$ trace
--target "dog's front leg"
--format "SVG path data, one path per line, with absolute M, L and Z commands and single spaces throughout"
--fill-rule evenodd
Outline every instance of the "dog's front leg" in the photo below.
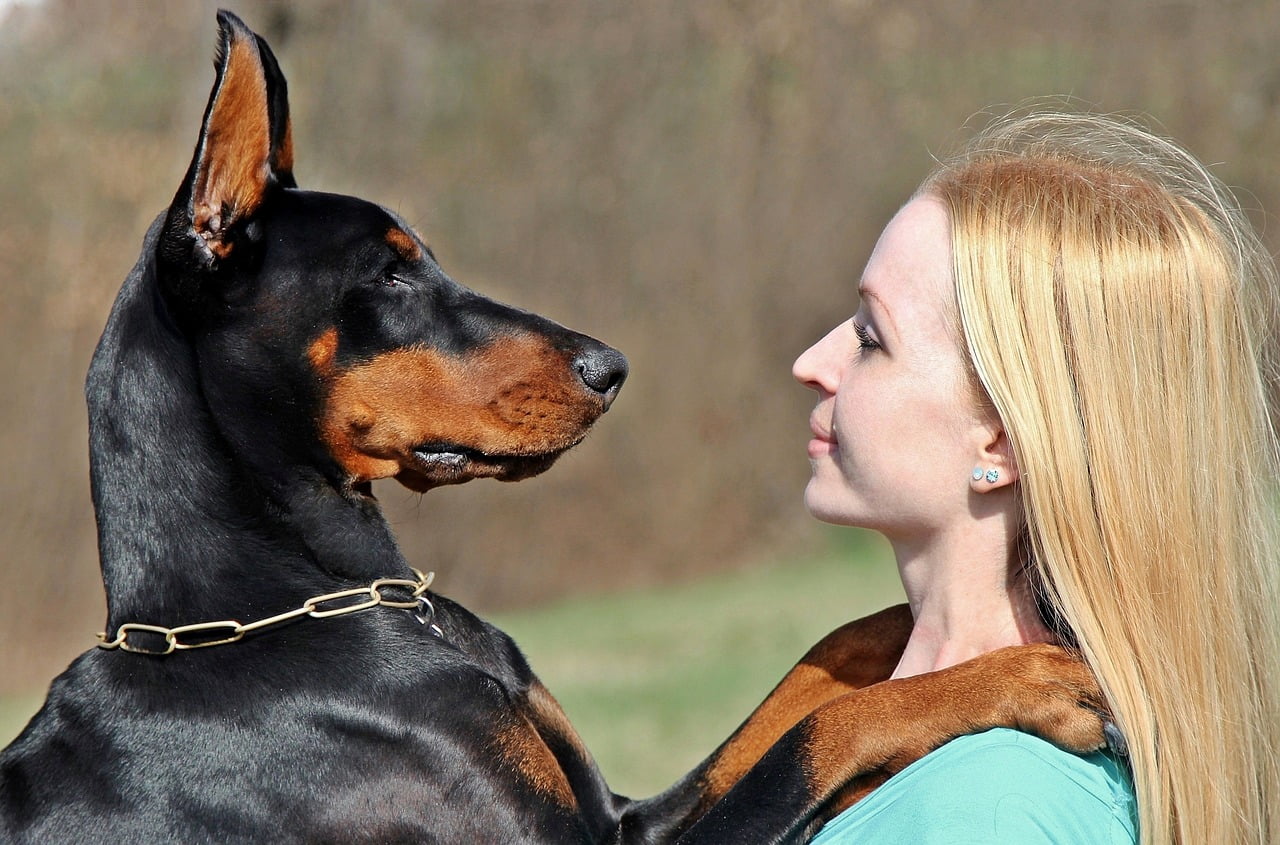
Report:
M 717 750 L 675 785 L 656 797 L 631 804 L 624 811 L 616 841 L 630 845 L 672 841 L 726 795 L 784 734 L 820 707 L 853 691 L 887 679 L 898 662 L 911 629 L 912 618 L 907 605 L 899 605 L 843 625 L 814 645 L 746 720 Z
M 880 683 L 835 699 L 814 711 L 788 732 L 726 794 L 677 840 L 682 845 L 717 845 L 741 842 L 745 830 L 756 843 L 795 843 L 805 841 L 812 831 L 890 776 L 955 737 L 996 727 L 1009 727 L 1032 733 L 1075 753 L 1086 753 L 1103 747 L 1105 707 L 1094 677 L 1078 657 L 1064 648 L 1044 644 L 1006 648 L 938 672 Z

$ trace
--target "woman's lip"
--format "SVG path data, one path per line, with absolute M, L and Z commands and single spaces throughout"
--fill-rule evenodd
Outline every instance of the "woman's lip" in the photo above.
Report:
M 833 435 L 827 431 L 815 421 L 811 419 L 810 424 L 810 429 L 813 436 L 807 445 L 807 452 L 810 457 L 818 457 L 829 454 L 836 449 L 836 443 Z
M 834 443 L 835 437 L 821 425 L 815 418 L 811 417 L 809 421 L 810 423 L 810 430 L 814 439 L 824 441 L 830 443 Z
M 811 458 L 817 458 L 827 456 L 837 449 L 835 444 L 828 440 L 820 438 L 814 438 L 808 441 L 807 448 L 807 455 Z

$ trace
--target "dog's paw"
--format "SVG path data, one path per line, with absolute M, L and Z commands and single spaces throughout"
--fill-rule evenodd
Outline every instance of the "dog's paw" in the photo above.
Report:
M 1075 652 L 1059 646 L 1038 644 L 1005 648 L 982 656 L 953 668 L 967 677 L 965 681 L 991 694 L 995 722 L 988 727 L 1006 726 L 1032 733 L 1071 752 L 1086 753 L 1123 742 L 1123 736 L 1113 722 L 1098 684 L 1091 671 Z

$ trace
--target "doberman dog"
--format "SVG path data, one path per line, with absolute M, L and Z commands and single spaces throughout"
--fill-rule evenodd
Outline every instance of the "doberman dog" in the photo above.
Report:
M 737 732 L 683 780 L 657 797 L 637 802 L 612 794 L 565 716 L 508 637 L 439 594 L 405 563 L 371 493 L 370 481 L 391 476 L 418 491 L 481 477 L 517 480 L 546 470 L 610 406 L 628 372 L 624 356 L 595 340 L 478 295 L 447 278 L 424 241 L 397 215 L 368 201 L 296 188 L 285 80 L 268 45 L 232 14 L 221 12 L 215 80 L 193 159 L 169 209 L 156 220 L 111 312 L 87 376 L 93 495 L 109 611 L 104 640 L 54 681 L 45 706 L 0 758 L 0 838 L 7 842 L 251 842 L 632 843 L 795 842 L 891 774 L 954 736 L 998 725 L 1020 727 L 1082 752 L 1102 745 L 1101 697 L 1090 674 L 1073 654 L 1049 645 L 1007 650 L 932 675 L 886 682 L 906 639 L 910 616 L 900 607 L 840 628 L 812 650 Z

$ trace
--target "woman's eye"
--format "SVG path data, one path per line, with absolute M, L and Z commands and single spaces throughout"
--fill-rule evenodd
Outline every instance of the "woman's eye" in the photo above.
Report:
M 854 321 L 853 326 L 855 334 L 859 342 L 859 348 L 865 350 L 872 350 L 881 348 L 879 343 L 872 337 L 866 327 Z

